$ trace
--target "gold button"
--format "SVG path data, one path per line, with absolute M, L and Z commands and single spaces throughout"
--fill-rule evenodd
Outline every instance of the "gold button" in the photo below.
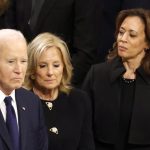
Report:
M 47 106 L 49 109 L 50 110 L 52 110 L 53 104 L 50 102 L 45 102 Z

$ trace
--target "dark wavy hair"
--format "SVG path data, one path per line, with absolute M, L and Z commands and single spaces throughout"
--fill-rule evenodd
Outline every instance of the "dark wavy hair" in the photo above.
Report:
M 134 8 L 136 9 L 132 9 L 124 10 L 120 11 L 117 17 L 116 22 L 116 26 L 115 37 L 117 40 L 117 36 L 119 32 L 120 27 L 122 23 L 125 19 L 127 17 L 136 16 L 140 18 L 143 23 L 145 27 L 145 40 L 147 43 L 149 48 L 150 46 L 150 11 L 142 8 Z M 143 67 L 146 73 L 150 74 L 150 48 L 148 49 L 146 49 L 145 52 L 146 52 L 144 58 L 142 60 L 141 64 Z M 107 57 L 107 60 L 110 61 L 115 58 L 120 56 L 118 56 L 117 47 L 117 43 L 116 41 L 113 45 L 113 48 L 109 53 Z

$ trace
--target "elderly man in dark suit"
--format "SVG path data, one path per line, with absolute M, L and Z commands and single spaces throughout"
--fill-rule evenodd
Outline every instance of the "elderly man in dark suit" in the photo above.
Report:
M 23 35 L 18 31 L 10 29 L 2 29 L 0 32 L 0 111 L 0 150 L 47 150 L 47 136 L 46 134 L 44 120 L 42 111 L 40 101 L 35 95 L 28 91 L 22 88 L 21 87 L 24 80 L 25 72 L 26 74 L 27 62 L 28 58 L 27 57 L 27 46 L 26 41 Z
M 94 21 L 95 16 L 94 11 L 95 0 L 35 0 L 12 0 L 12 5 L 7 16 L 7 20 L 9 25 L 14 28 L 18 29 L 22 31 L 29 41 L 38 34 L 44 32 L 50 32 L 58 36 L 62 37 L 64 41 L 66 41 L 70 51 L 74 68 L 74 72 L 73 85 L 80 86 L 85 76 L 91 65 L 91 64 L 95 63 L 96 51 L 96 47 L 95 25 Z

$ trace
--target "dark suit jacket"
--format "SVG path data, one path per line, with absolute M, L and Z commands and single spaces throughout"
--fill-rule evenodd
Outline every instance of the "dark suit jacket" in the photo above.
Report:
M 93 119 L 94 135 L 96 143 L 104 143 L 113 144 L 115 143 L 118 123 L 119 117 L 119 112 L 120 92 L 119 79 L 125 70 L 120 60 L 116 59 L 111 63 L 104 63 L 93 66 L 90 71 L 87 77 L 83 86 L 83 89 L 87 91 L 92 99 L 93 107 Z M 135 96 L 131 122 L 129 132 L 129 136 L 128 143 L 135 144 L 150 144 L 150 88 L 150 77 L 144 72 L 142 68 L 139 68 L 137 71 L 135 90 Z
M 45 128 L 44 119 L 42 109 L 40 101 L 33 93 L 25 90 L 26 89 L 21 88 L 16 90 L 16 98 L 18 113 L 19 128 L 20 138 L 21 150 L 47 150 L 47 136 Z M 0 114 L 0 150 L 11 150 L 12 147 L 11 146 L 10 140 L 2 114 L 1 112 Z
M 38 34 L 44 32 L 50 32 L 55 34 L 63 38 L 63 40 L 67 42 L 72 57 L 72 61 L 74 66 L 74 84 L 76 85 L 81 84 L 85 76 L 91 65 L 94 63 L 96 55 L 96 48 L 94 20 L 95 15 L 94 10 L 95 0 L 45 0 L 38 16 L 37 15 L 37 20 L 34 24 L 30 24 L 30 18 L 34 14 L 30 12 L 31 10 L 32 0 L 14 0 L 12 7 L 10 8 L 10 12 L 7 20 L 11 22 L 9 24 L 18 29 L 22 31 L 29 40 L 36 36 Z M 15 15 L 10 17 L 11 14 L 14 14 L 16 11 Z M 14 19 L 11 18 L 14 17 Z

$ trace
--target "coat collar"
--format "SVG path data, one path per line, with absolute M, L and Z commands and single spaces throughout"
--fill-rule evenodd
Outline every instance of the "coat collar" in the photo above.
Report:
M 145 72 L 143 68 L 141 67 L 140 66 L 137 70 L 137 74 L 142 78 L 140 79 L 144 79 L 142 80 L 146 82 L 144 83 L 150 84 L 150 75 L 149 75 L 146 73 Z
M 110 75 L 110 79 L 111 83 L 115 82 L 125 71 L 125 69 L 122 62 L 120 58 L 116 58 L 110 62 L 111 64 Z
M 125 71 L 125 67 L 123 65 L 121 58 L 117 58 L 119 57 L 115 58 L 116 59 L 112 60 L 111 65 L 111 69 L 110 73 L 111 71 L 110 78 L 111 83 L 115 82 Z M 136 70 L 137 76 L 138 74 L 141 78 L 142 79 L 148 84 L 150 84 L 150 75 L 146 74 L 142 66 L 141 66 Z

